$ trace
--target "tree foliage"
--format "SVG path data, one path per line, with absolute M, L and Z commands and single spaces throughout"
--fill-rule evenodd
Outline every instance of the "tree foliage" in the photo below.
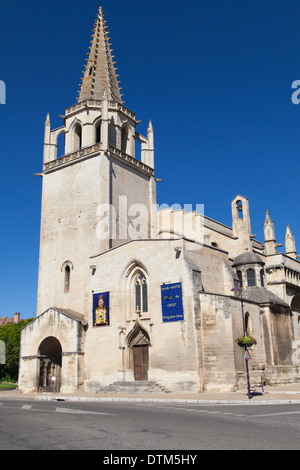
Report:
M 33 318 L 26 320 L 22 320 L 17 323 L 8 323 L 0 327 L 0 341 L 4 341 L 6 352 L 6 363 L 3 365 L 0 364 L 0 380 L 5 380 L 14 382 L 18 380 L 19 359 L 20 349 L 20 343 L 21 329 L 34 319 Z

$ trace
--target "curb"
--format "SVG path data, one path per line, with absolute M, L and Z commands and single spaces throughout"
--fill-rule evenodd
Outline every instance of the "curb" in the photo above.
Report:
M 244 400 L 224 400 L 220 399 L 210 400 L 184 399 L 166 399 L 144 398 L 117 398 L 113 397 L 109 398 L 83 397 L 66 397 L 58 396 L 60 397 L 48 396 L 36 396 L 34 400 L 41 401 L 52 401 L 87 402 L 126 402 L 133 403 L 135 402 L 140 403 L 144 402 L 149 403 L 153 403 L 196 404 L 204 405 L 205 404 L 219 404 L 242 405 L 257 405 L 280 404 L 300 404 L 300 399 L 296 400 L 283 399 L 265 400 L 260 401 Z

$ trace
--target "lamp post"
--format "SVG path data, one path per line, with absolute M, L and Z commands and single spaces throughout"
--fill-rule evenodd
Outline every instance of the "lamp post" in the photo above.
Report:
M 243 304 L 242 285 L 242 283 L 238 276 L 233 276 L 234 287 L 230 290 L 235 291 L 240 293 L 241 307 L 242 315 L 243 331 L 244 337 L 246 337 L 246 333 L 245 320 Z M 246 346 L 245 348 L 245 358 L 246 372 L 247 382 L 248 398 L 250 399 L 252 398 L 251 394 L 250 385 L 249 368 L 247 354 L 248 351 Z

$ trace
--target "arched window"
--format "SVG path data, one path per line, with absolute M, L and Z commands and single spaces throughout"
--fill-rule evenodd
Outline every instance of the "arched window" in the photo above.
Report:
M 239 200 L 236 202 L 236 206 L 238 217 L 239 219 L 243 219 L 243 205 L 241 200 Z
M 247 282 L 249 287 L 253 286 L 257 286 L 256 285 L 255 270 L 251 268 L 247 270 Z
M 126 153 L 127 147 L 128 133 L 127 126 L 123 126 L 121 132 L 121 148 L 122 152 Z
M 135 275 L 134 279 L 135 291 L 135 308 L 136 312 L 144 313 L 148 312 L 148 292 L 147 281 L 144 275 L 140 272 L 139 272 Z
M 69 260 L 67 260 L 62 264 L 61 269 L 61 271 L 63 276 L 62 280 L 63 284 L 64 293 L 69 293 L 70 289 L 71 276 L 71 272 L 74 268 L 74 267 L 73 263 Z
M 74 149 L 75 151 L 81 149 L 82 145 L 82 129 L 80 124 L 78 123 L 77 123 L 74 128 Z
M 64 291 L 65 293 L 69 293 L 70 287 L 70 271 L 71 273 L 70 267 L 68 264 L 65 268 L 64 285 Z
M 100 143 L 101 141 L 101 121 L 100 121 L 96 124 L 95 131 L 95 139 L 96 143 Z
M 238 278 L 240 282 L 240 287 L 243 287 L 242 274 L 243 273 L 239 270 L 238 269 L 237 274 Z
M 109 141 L 109 144 L 115 147 L 116 147 L 117 143 L 116 131 L 116 127 L 115 122 L 113 116 L 109 122 L 109 133 L 108 137 Z
M 262 268 L 260 271 L 260 276 L 261 286 L 264 287 L 264 271 Z

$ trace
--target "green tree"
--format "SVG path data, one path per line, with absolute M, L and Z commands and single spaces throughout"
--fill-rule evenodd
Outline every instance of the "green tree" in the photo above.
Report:
M 0 340 L 4 341 L 6 352 L 6 364 L 0 366 L 0 380 L 6 379 L 5 380 L 14 382 L 18 380 L 19 359 L 20 347 L 20 343 L 21 329 L 34 319 L 33 318 L 26 320 L 22 320 L 17 323 L 9 323 L 4 325 L 0 327 Z

